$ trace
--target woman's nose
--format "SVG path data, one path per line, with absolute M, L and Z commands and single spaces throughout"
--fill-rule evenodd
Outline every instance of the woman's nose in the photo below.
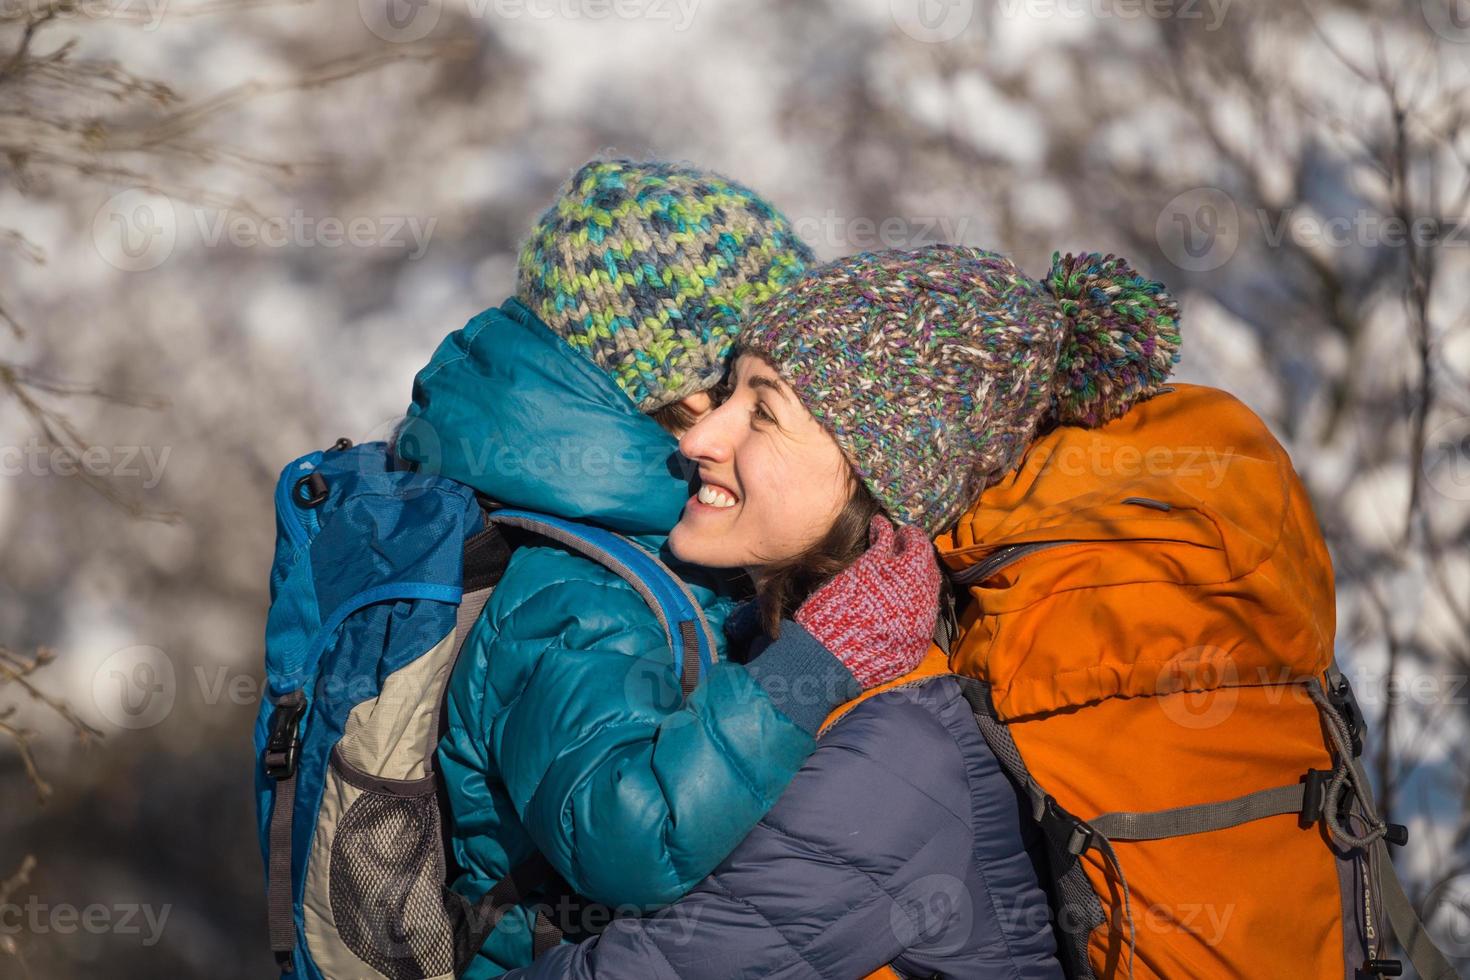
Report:
M 729 426 L 725 424 L 729 415 L 727 403 L 712 409 L 685 432 L 679 440 L 679 451 L 690 460 L 720 462 L 729 458 L 730 451 Z

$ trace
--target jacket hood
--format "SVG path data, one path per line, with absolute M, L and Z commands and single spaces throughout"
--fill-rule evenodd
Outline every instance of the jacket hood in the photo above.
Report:
M 1033 441 L 1018 468 L 994 486 L 936 543 L 949 570 L 973 597 L 954 658 L 956 670 L 991 682 L 998 711 L 1010 719 L 1108 698 L 1258 683 L 1318 674 L 1332 657 L 1335 611 L 1331 561 L 1307 494 L 1284 449 L 1252 410 L 1226 392 L 1202 386 L 1177 384 L 1098 429 L 1061 426 Z
M 677 441 L 652 418 L 642 413 L 605 373 L 567 345 L 517 300 L 482 312 L 446 338 L 414 380 L 412 407 L 397 440 L 398 455 L 428 470 L 468 484 L 500 504 L 589 521 L 628 535 L 666 535 L 678 521 L 691 490 L 691 471 L 677 450 Z

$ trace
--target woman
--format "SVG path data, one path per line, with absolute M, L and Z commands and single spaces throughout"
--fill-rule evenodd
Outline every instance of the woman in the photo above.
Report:
M 767 637 L 804 623 L 840 643 L 847 664 L 881 654 L 885 641 L 861 608 L 833 602 L 820 582 L 849 560 L 842 553 L 869 514 L 874 543 L 888 539 L 888 519 L 937 534 L 1013 465 L 1043 423 L 1097 424 L 1158 390 L 1177 359 L 1176 309 L 1160 285 L 1142 280 L 1120 263 L 1101 278 L 1082 273 L 1091 262 L 1059 261 L 1044 285 L 1026 277 L 1001 255 L 938 245 L 921 251 L 863 254 L 822 267 L 756 310 L 740 338 L 726 398 L 681 438 L 681 450 L 698 464 L 701 484 L 669 538 L 679 558 L 716 567 L 744 566 L 756 581 L 759 617 Z M 869 697 L 842 715 L 769 813 L 714 873 L 681 901 L 651 917 L 615 921 L 598 939 L 556 948 L 514 978 L 858 978 L 891 963 L 901 976 L 1060 978 L 1049 912 L 1030 854 L 1038 843 L 1017 793 L 988 748 L 954 679 L 939 675 Z M 1093 336 L 1089 312 L 1117 301 L 1125 325 L 1108 337 Z

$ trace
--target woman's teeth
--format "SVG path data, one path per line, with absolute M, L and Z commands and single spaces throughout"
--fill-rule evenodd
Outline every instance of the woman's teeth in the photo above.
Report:
M 702 485 L 697 494 L 699 502 L 718 508 L 733 507 L 736 501 L 727 494 L 717 488 L 707 485 Z

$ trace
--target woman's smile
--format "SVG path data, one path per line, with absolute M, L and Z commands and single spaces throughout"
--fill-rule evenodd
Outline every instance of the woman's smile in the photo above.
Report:
M 705 509 L 713 511 L 727 511 L 735 507 L 740 501 L 739 495 L 724 485 L 708 480 L 701 476 L 701 484 L 696 492 L 690 499 L 692 504 L 699 505 L 696 509 Z

